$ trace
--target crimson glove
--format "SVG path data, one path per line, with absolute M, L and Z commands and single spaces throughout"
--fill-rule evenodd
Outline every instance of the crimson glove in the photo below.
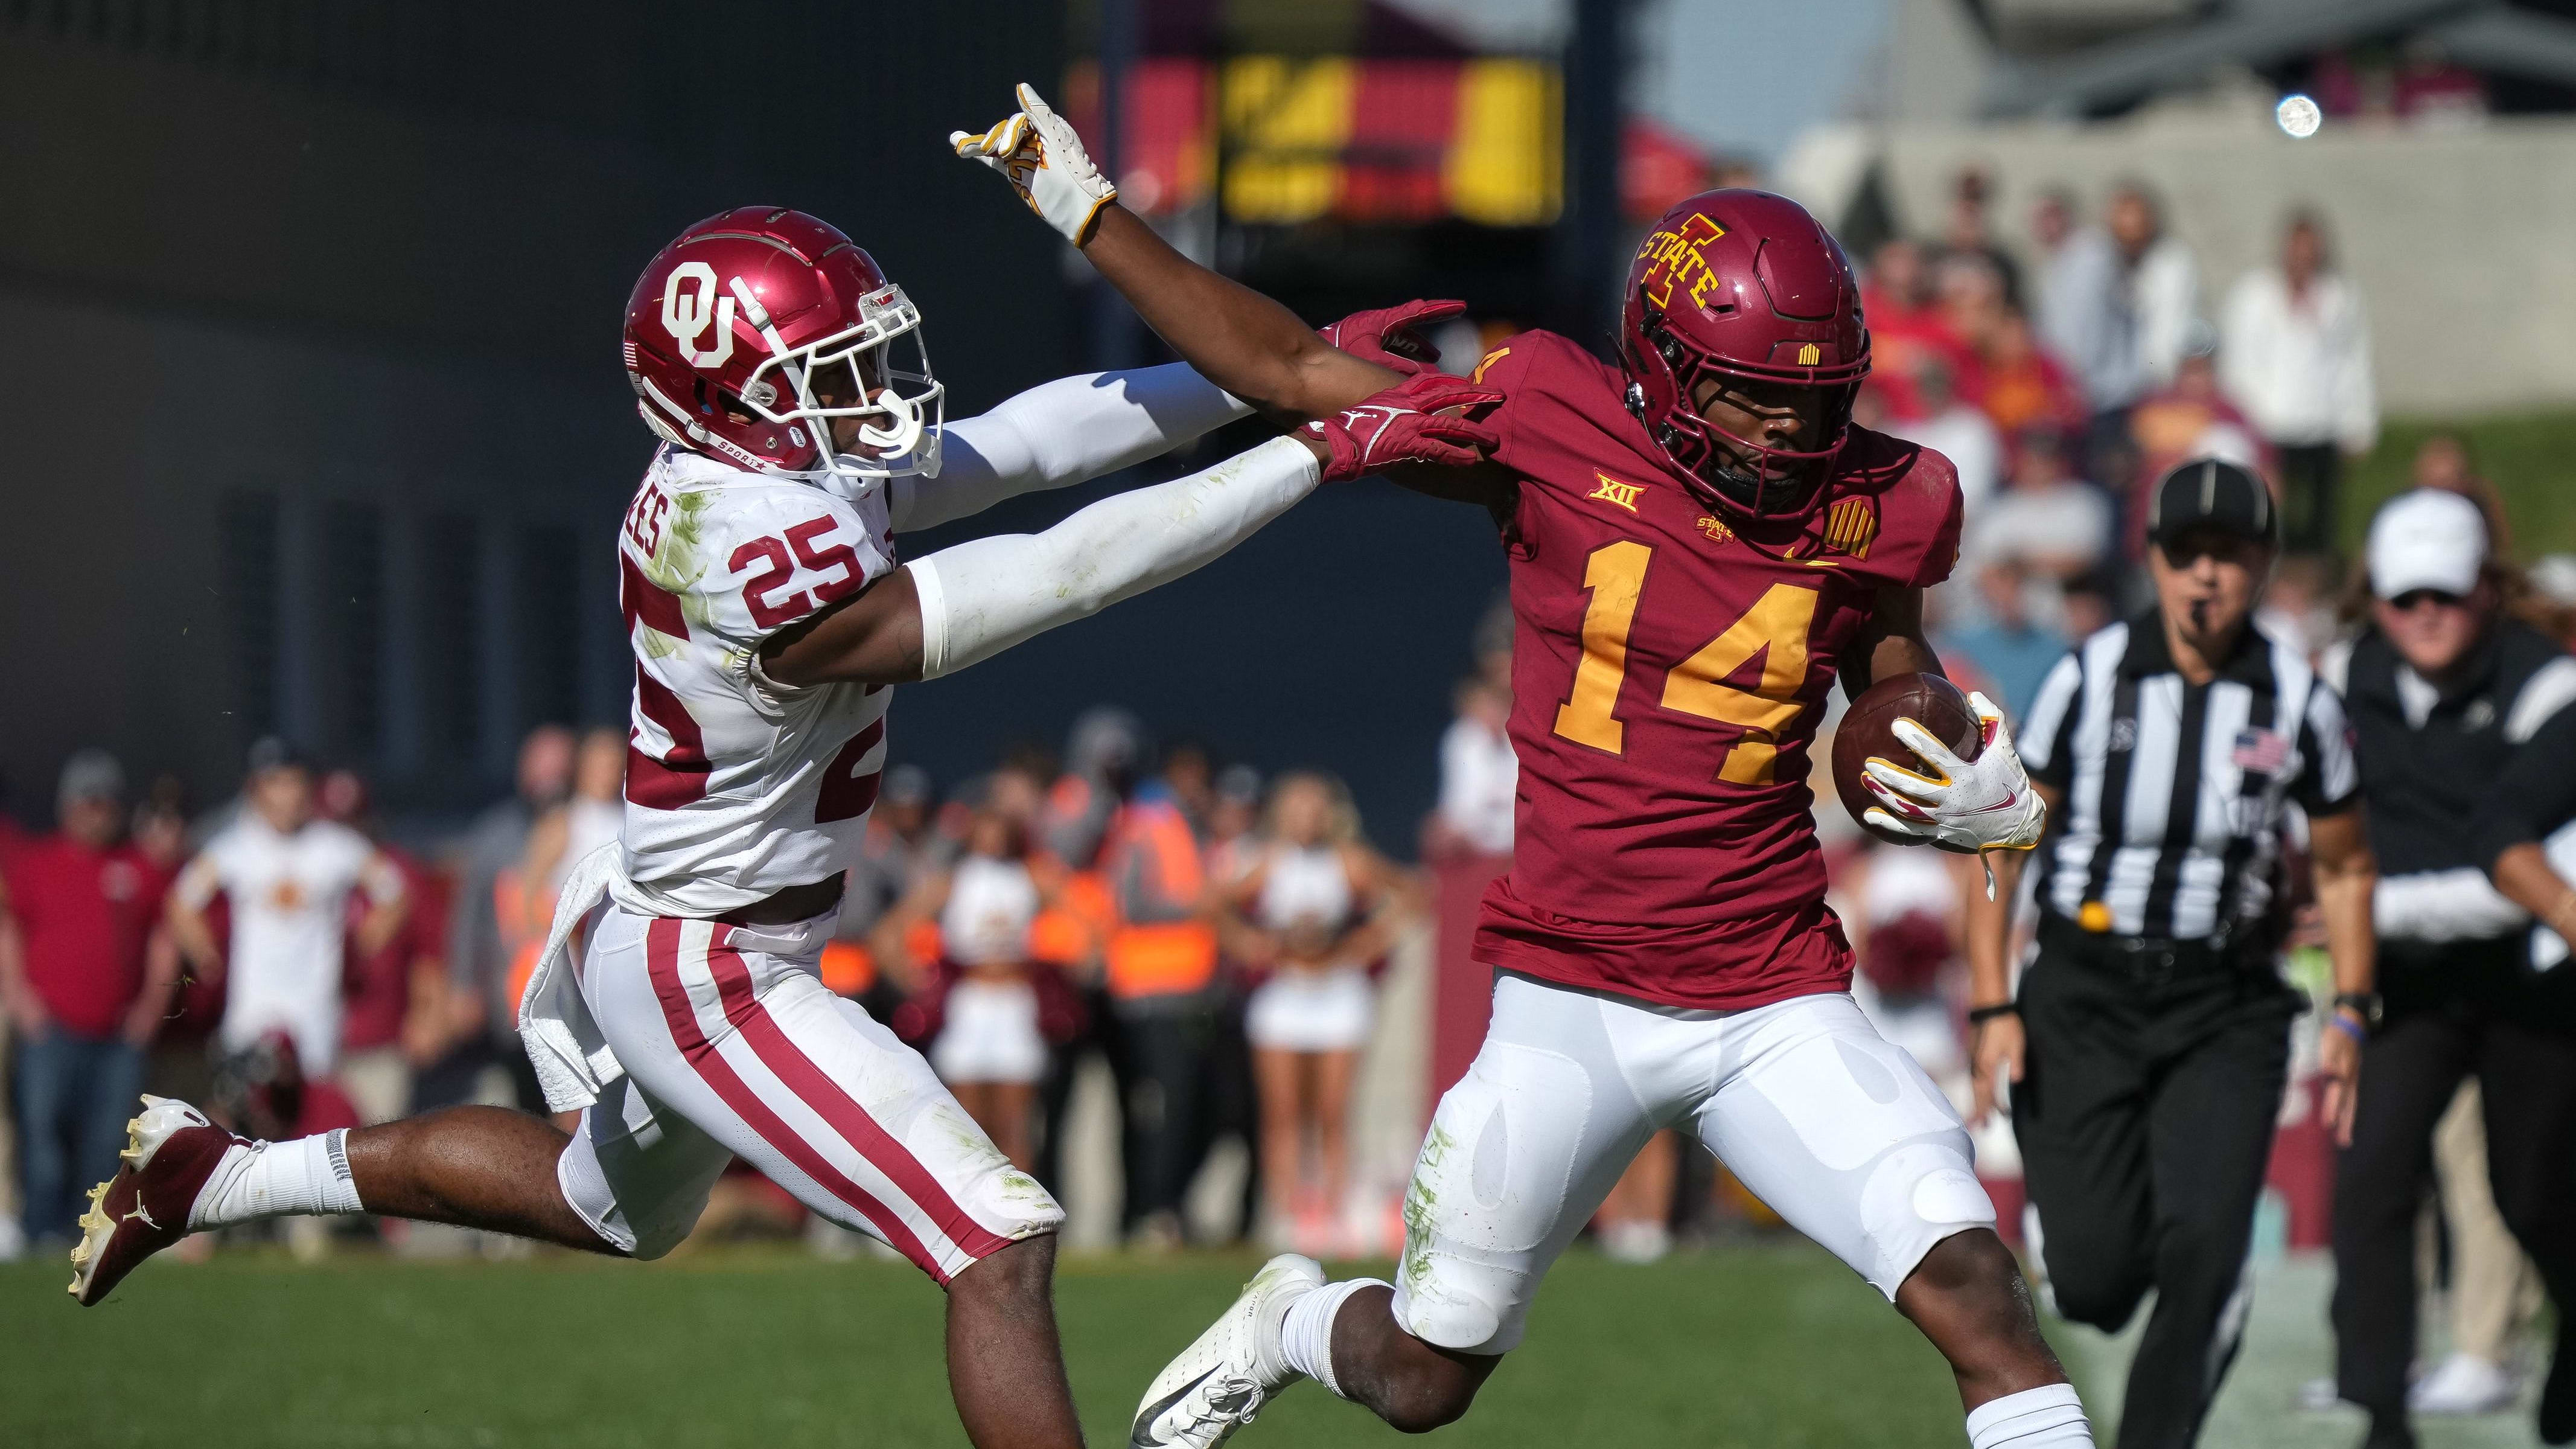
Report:
M 1437 351 L 1417 329 L 1459 316 L 1466 310 L 1464 302 L 1451 300 L 1414 300 L 1394 307 L 1357 312 L 1318 330 L 1326 342 L 1349 354 L 1411 376 L 1437 369 Z
M 1305 424 L 1299 435 L 1328 452 L 1322 482 L 1347 481 L 1396 464 L 1419 462 L 1445 466 L 1468 466 L 1481 461 L 1500 441 L 1496 430 L 1456 414 L 1464 410 L 1501 402 L 1504 395 L 1435 370 L 1419 373 L 1334 415 Z

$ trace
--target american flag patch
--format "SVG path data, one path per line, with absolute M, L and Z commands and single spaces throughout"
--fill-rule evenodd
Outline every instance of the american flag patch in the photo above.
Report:
M 2266 729 L 2249 729 L 2238 732 L 2232 757 L 2235 764 L 2243 771 L 2268 774 L 2279 772 L 2287 762 L 2291 748 L 2289 740 L 2278 732 Z

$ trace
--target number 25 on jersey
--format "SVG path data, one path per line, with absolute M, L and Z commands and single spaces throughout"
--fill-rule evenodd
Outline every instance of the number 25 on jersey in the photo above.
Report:
M 1775 582 L 1743 617 L 1668 671 L 1660 704 L 1666 709 L 1738 727 L 1746 733 L 1730 745 L 1717 778 L 1735 784 L 1758 785 L 1772 782 L 1778 739 L 1804 708 L 1797 695 L 1805 680 L 1817 589 Z M 1615 712 L 1627 668 L 1628 640 L 1654 549 L 1640 542 L 1622 541 L 1599 548 L 1588 556 L 1584 586 L 1591 596 L 1582 625 L 1583 652 L 1568 699 L 1556 711 L 1554 734 L 1612 755 L 1623 754 L 1625 726 Z M 1764 654 L 1760 680 L 1751 689 L 1725 682 L 1759 653 Z

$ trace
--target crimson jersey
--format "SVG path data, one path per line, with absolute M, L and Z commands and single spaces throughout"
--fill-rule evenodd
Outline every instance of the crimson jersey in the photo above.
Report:
M 1924 588 L 1945 579 L 1956 559 L 1962 500 L 1951 465 L 1936 452 L 1854 427 L 1818 506 L 1805 519 L 1751 524 L 1713 510 L 1682 484 L 1623 402 L 1624 376 L 1559 335 L 1533 331 L 1488 354 L 1478 377 L 1506 396 L 1488 419 L 1501 433 L 1495 460 L 1521 479 L 1508 547 L 1515 626 L 1511 738 L 1520 763 L 1514 868 L 1488 891 L 1476 941 L 1476 960 L 1554 980 L 1691 1008 L 1738 1009 L 1849 985 L 1851 952 L 1824 901 L 1826 876 L 1810 818 L 1810 746 L 1843 649 L 1871 618 L 1880 590 Z

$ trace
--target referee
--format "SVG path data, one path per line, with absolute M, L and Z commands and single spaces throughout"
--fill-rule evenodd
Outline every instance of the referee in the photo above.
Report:
M 2576 664 L 2555 640 L 2504 611 L 2508 577 L 2490 556 L 2486 525 L 2476 505 L 2457 495 L 2420 489 L 2392 499 L 2373 520 L 2366 558 L 2372 594 L 2368 626 L 2341 662 L 2357 738 L 2360 778 L 2391 870 L 2376 893 L 2386 1013 L 2370 1036 L 2352 1138 L 2338 1165 L 2334 1212 L 2339 1394 L 2372 1414 L 2366 1449 L 2408 1449 L 2406 1378 L 2416 1343 L 2415 1225 L 2437 1121 L 2465 1076 L 2480 1080 L 2489 1176 L 2500 1215 L 2536 1264 L 2559 1309 L 2559 1340 L 2538 1410 L 2543 1443 L 2576 1441 L 2576 1360 L 2566 1322 L 2576 1302 L 2576 969 L 2564 964 L 2564 941 L 2576 928 L 2566 823 L 2576 814 Z
M 1969 937 L 1979 1116 L 2011 1079 L 2010 1107 L 2035 1220 L 2032 1238 L 2063 1316 L 2115 1332 L 2153 1287 L 2158 1299 L 2132 1366 L 2118 1441 L 2123 1449 L 2164 1449 L 2193 1443 L 2242 1331 L 2242 1272 L 2290 1057 L 2289 1025 L 2304 1003 L 2278 972 L 2280 868 L 2291 802 L 2305 810 L 2338 991 L 2337 1029 L 2321 1033 L 2328 1121 L 2347 1129 L 2361 1033 L 2372 1016 L 2371 859 L 2341 703 L 2297 650 L 2262 634 L 2249 619 L 2278 552 L 2278 512 L 2264 483 L 2234 464 L 2203 458 L 2180 465 L 2159 481 L 2148 526 L 2155 607 L 2087 638 L 2048 675 L 2018 736 L 2024 760 L 2050 806 L 2050 831 L 2035 851 L 2038 952 L 2012 992 L 2005 943 L 2021 862 L 1999 860 L 1999 905 L 1971 895 Z

